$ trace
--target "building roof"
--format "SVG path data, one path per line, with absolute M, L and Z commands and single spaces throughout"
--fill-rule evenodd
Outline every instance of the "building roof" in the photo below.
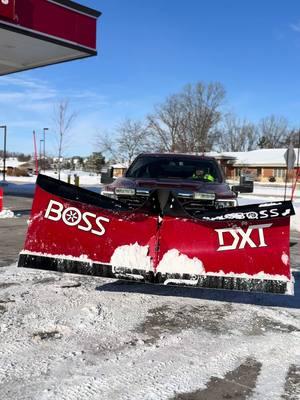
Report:
M 282 149 L 263 149 L 250 151 L 242 154 L 240 153 L 235 161 L 234 165 L 239 166 L 246 166 L 269 167 L 286 167 L 286 163 L 284 155 L 287 150 L 286 147 Z M 294 149 L 296 154 L 298 153 L 298 149 Z
M 129 167 L 125 164 L 118 163 L 116 164 L 111 165 L 112 168 L 117 169 L 125 169 Z
M 234 156 L 236 159 L 233 164 L 238 167 L 249 167 L 253 166 L 262 167 L 286 167 L 286 163 L 284 155 L 287 150 L 286 148 L 281 148 L 279 149 L 263 149 L 255 150 L 247 152 L 230 152 L 222 153 L 222 155 Z M 294 149 L 297 156 L 298 149 Z

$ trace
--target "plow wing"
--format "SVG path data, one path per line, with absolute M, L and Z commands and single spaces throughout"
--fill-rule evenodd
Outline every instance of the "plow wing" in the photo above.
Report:
M 189 215 L 181 206 L 175 195 L 169 190 L 154 190 L 148 200 L 141 208 L 132 211 L 123 203 L 71 185 L 40 175 L 38 180 L 25 244 L 19 258 L 19 267 L 25 267 L 110 277 L 133 279 L 155 283 L 189 285 L 214 288 L 279 293 L 293 293 L 293 287 L 289 257 L 289 217 L 295 213 L 291 202 L 266 203 L 200 213 L 196 215 Z

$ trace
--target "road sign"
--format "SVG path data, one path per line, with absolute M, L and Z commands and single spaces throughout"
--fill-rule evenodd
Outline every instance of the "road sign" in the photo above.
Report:
M 288 170 L 292 170 L 294 167 L 294 166 L 296 159 L 296 155 L 292 144 L 290 144 L 288 148 L 284 154 L 284 156 Z

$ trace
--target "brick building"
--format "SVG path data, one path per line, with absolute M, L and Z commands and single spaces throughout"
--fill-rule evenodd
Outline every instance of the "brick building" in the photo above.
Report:
M 276 182 L 284 182 L 286 174 L 286 162 L 283 154 L 286 152 L 286 148 L 281 149 L 262 149 L 245 152 L 235 152 L 211 153 L 220 163 L 224 170 L 227 179 L 237 180 L 242 172 L 251 173 L 257 181 L 265 182 L 272 181 L 275 177 Z M 295 178 L 297 169 L 296 162 L 294 170 L 289 172 L 288 177 L 289 180 Z M 298 149 L 295 149 L 296 157 L 297 158 Z

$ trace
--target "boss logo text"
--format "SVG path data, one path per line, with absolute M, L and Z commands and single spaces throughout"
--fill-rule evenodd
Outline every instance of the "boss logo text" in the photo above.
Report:
M 105 217 L 99 216 L 95 214 L 90 212 L 86 212 L 82 213 L 78 208 L 72 207 L 65 208 L 63 204 L 57 201 L 50 200 L 47 209 L 45 213 L 45 218 L 56 222 L 61 220 L 67 225 L 73 227 L 77 226 L 78 229 L 83 231 L 90 232 L 95 235 L 101 236 L 105 234 L 105 227 L 103 226 L 103 222 L 109 223 L 109 219 Z

